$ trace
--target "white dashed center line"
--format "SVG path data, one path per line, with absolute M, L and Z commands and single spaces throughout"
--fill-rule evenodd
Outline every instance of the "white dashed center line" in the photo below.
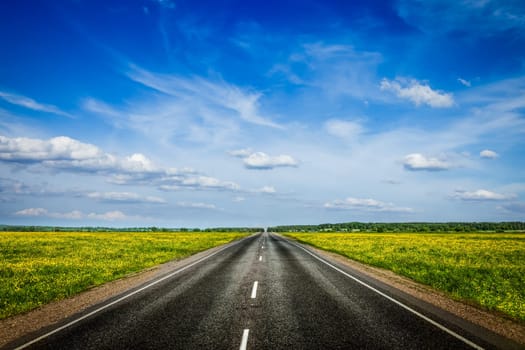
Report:
M 258 285 L 258 281 L 255 281 L 253 285 L 252 291 L 251 293 L 251 297 L 252 299 L 256 298 L 257 289 Z
M 262 256 L 260 256 L 259 259 L 259 261 L 262 261 Z
M 249 329 L 244 329 L 240 346 L 239 350 L 246 350 L 247 346 L 248 337 L 249 333 Z

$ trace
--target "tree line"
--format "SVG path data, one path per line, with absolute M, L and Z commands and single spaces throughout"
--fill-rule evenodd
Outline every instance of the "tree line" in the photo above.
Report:
M 481 231 L 492 232 L 502 232 L 525 231 L 525 222 L 454 222 L 442 223 L 420 222 L 398 223 L 373 223 L 349 222 L 345 223 L 311 225 L 290 225 L 269 227 L 267 231 L 280 232 L 477 232 Z
M 103 227 L 92 227 L 88 226 L 80 227 L 45 226 L 11 225 L 0 225 L 0 231 L 19 232 L 248 232 L 246 233 L 255 232 L 259 232 L 264 230 L 263 228 L 243 227 L 227 227 L 207 228 L 203 229 L 199 228 L 166 228 L 151 226 L 153 227 L 129 227 L 125 228 Z

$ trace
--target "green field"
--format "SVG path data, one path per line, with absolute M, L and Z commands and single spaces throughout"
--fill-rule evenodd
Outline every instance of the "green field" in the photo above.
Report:
M 467 301 L 491 310 L 496 310 L 520 321 L 525 321 L 525 233 L 465 233 L 461 234 L 453 233 L 429 234 L 405 233 L 384 234 L 378 233 L 287 233 L 286 235 L 304 243 L 345 256 L 354 260 L 389 270 L 445 292 L 455 299 Z
M 215 233 L 211 232 L 187 233 L 126 233 L 113 232 L 109 233 L 63 232 L 0 232 L 0 319 L 33 309 L 41 305 L 73 295 L 90 287 L 95 286 L 170 260 L 183 258 L 212 247 L 220 245 L 248 235 L 244 233 Z

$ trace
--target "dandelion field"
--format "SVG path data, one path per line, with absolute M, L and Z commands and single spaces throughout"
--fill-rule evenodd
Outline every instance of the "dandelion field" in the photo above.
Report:
M 442 233 L 438 234 L 398 233 L 389 234 L 377 233 L 288 233 L 285 235 L 304 243 L 371 265 L 389 270 L 447 293 L 454 299 L 467 301 L 489 310 L 496 310 L 516 320 L 525 321 L 525 233 Z
M 44 304 L 71 296 L 84 290 L 144 269 L 156 265 L 175 259 L 180 259 L 204 250 L 244 237 L 246 233 L 192 232 L 194 233 L 107 232 L 0 232 L 0 319 L 33 309 Z

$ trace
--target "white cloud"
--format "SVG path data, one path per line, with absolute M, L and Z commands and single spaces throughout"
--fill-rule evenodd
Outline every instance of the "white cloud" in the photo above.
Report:
M 185 208 L 191 208 L 202 209 L 215 210 L 216 208 L 217 207 L 213 204 L 204 203 L 198 202 L 179 202 L 178 201 L 177 206 Z
M 104 152 L 96 146 L 78 141 L 64 136 L 45 140 L 26 138 L 11 138 L 0 136 L 0 161 L 13 162 L 32 165 L 41 165 L 51 169 L 75 172 L 79 171 L 91 174 L 109 176 L 108 182 L 121 185 L 129 184 L 146 185 L 155 185 L 164 190 L 173 190 L 180 187 L 196 189 L 228 190 L 235 191 L 240 189 L 239 185 L 230 181 L 226 181 L 196 173 L 193 169 L 185 168 L 180 170 L 173 168 L 163 168 L 154 164 L 149 158 L 140 153 L 121 158 Z M 149 201 L 158 201 L 158 198 L 150 197 Z
M 50 113 L 70 118 L 74 118 L 72 115 L 59 109 L 59 108 L 53 105 L 41 104 L 32 99 L 27 97 L 6 92 L 0 91 L 0 98 L 12 104 L 17 105 L 29 109 L 42 112 Z
M 131 192 L 91 192 L 86 194 L 88 198 L 97 200 L 101 201 L 116 202 L 141 203 L 167 203 L 163 198 L 152 196 L 140 196 L 139 194 Z
M 461 78 L 456 79 L 463 85 L 467 87 L 471 87 L 471 82 Z
M 152 172 L 158 171 L 150 160 L 142 154 L 136 154 L 120 159 L 110 154 L 104 152 L 97 147 L 91 144 L 83 143 L 77 140 L 64 136 L 57 137 L 45 140 L 26 138 L 11 138 L 0 136 L 0 160 L 6 161 L 26 163 L 39 163 L 50 168 L 67 169 L 81 171 L 117 171 L 129 173 Z
M 405 156 L 403 164 L 405 169 L 413 171 L 437 171 L 448 170 L 453 166 L 447 162 L 447 161 L 432 157 L 427 157 L 419 153 L 410 154 Z
M 228 152 L 228 154 L 234 157 L 244 158 L 250 156 L 253 152 L 250 148 L 246 148 L 246 149 L 233 150 Z
M 390 80 L 383 78 L 380 85 L 381 90 L 384 90 L 394 92 L 399 98 L 411 100 L 417 107 L 418 105 L 425 104 L 435 108 L 453 107 L 454 102 L 452 94 L 434 90 L 428 85 L 424 83 L 423 84 L 414 79 L 409 80 L 401 78 L 397 78 L 396 80 Z
M 246 168 L 251 169 L 272 169 L 278 167 L 297 167 L 298 163 L 292 156 L 286 155 L 271 156 L 265 153 L 261 152 L 255 152 L 244 158 L 243 161 Z
M 241 202 L 245 201 L 245 198 L 241 196 L 237 196 L 233 198 L 233 201 L 236 202 Z
M 43 208 L 28 208 L 26 209 L 25 209 L 15 212 L 15 215 L 22 216 L 44 216 L 48 214 L 47 210 Z
M 202 188 L 206 189 L 207 188 L 218 189 L 235 190 L 239 190 L 240 186 L 234 182 L 228 181 L 222 181 L 213 177 L 205 176 L 192 176 L 194 177 L 189 177 L 181 179 L 176 179 L 172 178 L 176 183 L 182 186 L 193 188 Z
M 255 193 L 273 194 L 277 192 L 275 188 L 272 186 L 264 186 L 258 189 L 252 191 Z
M 251 169 L 272 169 L 278 167 L 296 167 L 300 163 L 291 156 L 285 155 L 271 156 L 263 152 L 253 152 L 251 149 L 248 148 L 244 149 L 234 150 L 227 152 L 232 156 L 237 158 L 241 158 L 246 168 Z
M 153 172 L 159 170 L 154 166 L 152 161 L 142 154 L 137 153 L 125 158 L 122 162 L 122 169 L 132 172 Z
M 46 209 L 42 208 L 28 208 L 15 212 L 15 215 L 19 216 L 30 217 L 46 217 L 50 218 L 71 220 L 92 219 L 98 219 L 106 221 L 123 220 L 131 218 L 120 211 L 112 211 L 100 214 L 94 213 L 85 214 L 80 211 L 76 210 L 69 212 L 62 213 L 58 212 L 50 212 Z
M 237 183 L 230 181 L 223 181 L 213 177 L 198 175 L 186 174 L 184 175 L 174 175 L 162 177 L 159 181 L 159 189 L 163 191 L 178 191 L 184 189 L 207 190 L 216 190 L 239 191 L 240 187 Z
M 169 192 L 172 191 L 178 191 L 182 189 L 182 187 L 177 185 L 160 185 L 159 188 L 160 190 Z
M 122 212 L 117 210 L 118 211 L 111 211 L 104 213 L 88 213 L 87 218 L 91 219 L 95 219 L 107 221 L 112 221 L 125 220 L 130 218 Z
M 513 194 L 502 194 L 483 189 L 480 189 L 475 191 L 469 192 L 468 191 L 456 190 L 454 194 L 450 197 L 466 201 L 495 201 L 508 200 L 517 197 Z
M 103 154 L 100 149 L 93 145 L 80 142 L 71 138 L 63 136 L 52 138 L 48 140 L 44 140 L 27 138 L 9 138 L 4 136 L 0 136 L 0 160 L 8 161 L 23 162 L 27 161 L 32 162 L 52 160 L 86 160 L 96 158 L 100 158 Z
M 495 152 L 491 150 L 484 150 L 480 152 L 480 156 L 481 158 L 490 159 L 494 159 L 499 157 L 499 155 Z
M 331 119 L 326 121 L 324 125 L 325 128 L 328 133 L 334 136 L 349 140 L 358 137 L 364 130 L 361 124 L 357 122 L 353 121 L 335 119 Z
M 365 199 L 359 198 L 349 197 L 343 200 L 334 200 L 330 202 L 325 203 L 324 207 L 328 209 L 349 210 L 357 210 L 379 212 L 407 212 L 405 213 L 413 212 L 413 209 L 404 207 L 397 207 L 391 203 L 387 203 L 373 199 Z

